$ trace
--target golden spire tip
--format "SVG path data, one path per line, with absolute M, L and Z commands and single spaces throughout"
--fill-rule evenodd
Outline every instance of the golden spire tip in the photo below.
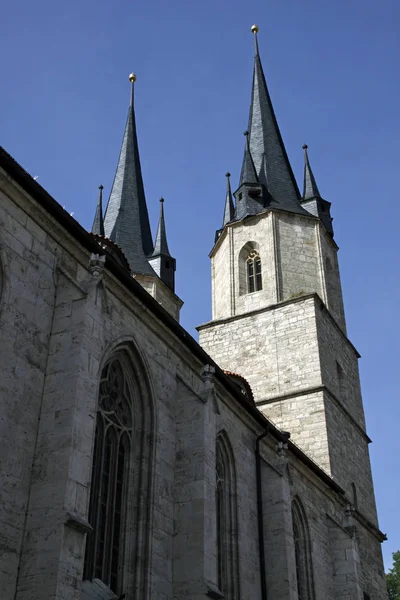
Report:
M 253 34 L 257 34 L 259 30 L 259 27 L 255 24 L 251 27 L 251 31 Z
M 133 73 L 132 72 L 129 76 L 129 81 L 132 83 L 136 82 L 136 75 Z

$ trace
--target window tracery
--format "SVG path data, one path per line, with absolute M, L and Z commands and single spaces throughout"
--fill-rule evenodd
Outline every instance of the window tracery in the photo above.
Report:
M 84 572 L 84 578 L 90 579 L 99 578 L 116 593 L 121 593 L 125 541 L 124 536 L 124 526 L 126 522 L 126 498 L 129 482 L 129 465 L 131 452 L 133 415 L 132 392 L 122 366 L 118 358 L 107 362 L 101 375 L 94 447 L 90 505 L 89 506 L 89 522 L 93 529 L 87 538 Z
M 259 244 L 254 241 L 248 241 L 241 249 L 238 256 L 239 284 L 239 295 L 246 295 L 263 289 L 263 283 L 262 264 L 260 248 Z
M 248 293 L 262 290 L 262 278 L 261 263 L 261 259 L 257 251 L 252 251 L 249 255 L 246 262 L 247 268 L 247 289 Z

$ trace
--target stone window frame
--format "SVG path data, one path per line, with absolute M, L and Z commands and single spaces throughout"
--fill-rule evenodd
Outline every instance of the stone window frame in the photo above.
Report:
M 124 489 L 121 489 L 121 505 L 123 516 L 120 526 L 121 536 L 119 541 L 122 545 L 117 586 L 113 592 L 119 594 L 134 595 L 147 600 L 150 596 L 150 563 L 152 478 L 154 455 L 154 416 L 152 396 L 146 369 L 139 353 L 132 343 L 123 343 L 115 348 L 100 369 L 96 419 L 96 426 L 99 435 L 99 423 L 104 422 L 104 406 L 100 407 L 101 381 L 105 372 L 112 363 L 118 363 L 122 371 L 128 394 L 131 399 L 125 399 L 125 409 L 127 401 L 131 412 L 131 427 L 120 427 L 121 435 L 129 436 L 129 457 L 125 464 L 126 468 Z M 87 535 L 85 556 L 84 579 L 95 578 L 93 548 L 90 544 L 90 537 L 95 531 Z M 92 480 L 100 477 L 99 469 L 96 470 L 96 438 L 93 442 L 91 492 L 89 497 L 91 505 L 93 497 L 92 493 L 99 489 L 99 483 Z M 110 587 L 111 580 L 102 582 Z M 91 558 L 91 565 L 86 561 Z M 129 422 L 129 414 L 125 415 Z
M 291 508 L 292 516 L 292 521 L 293 535 L 295 554 L 296 578 L 298 596 L 298 600 L 315 600 L 314 583 L 312 561 L 311 543 L 307 518 L 303 505 L 299 497 L 297 496 L 293 499 Z
M 239 262 L 238 266 L 239 272 L 239 295 L 252 294 L 263 290 L 263 279 L 262 266 L 263 262 L 261 256 L 259 244 L 253 241 L 248 241 L 242 248 L 239 253 Z
M 237 496 L 237 483 L 234 456 L 229 439 L 225 431 L 220 431 L 216 440 L 216 484 L 215 488 L 216 516 L 216 549 L 217 571 L 217 585 L 225 600 L 239 600 L 240 596 L 238 531 Z

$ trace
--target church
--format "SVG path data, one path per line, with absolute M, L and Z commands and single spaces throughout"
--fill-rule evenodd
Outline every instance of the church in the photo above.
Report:
M 199 325 L 199 344 L 178 324 L 182 301 L 175 293 L 176 260 L 168 249 L 163 200 L 155 238 L 150 228 L 141 168 L 135 113 L 135 74 L 130 74 L 131 93 L 126 124 L 112 189 L 105 207 L 101 185 L 91 232 L 86 230 L 2 148 L 0 152 L 0 549 L 0 600 L 223 600 L 383 600 L 387 598 L 381 550 L 385 537 L 378 525 L 358 367 L 358 352 L 347 336 L 331 204 L 321 194 L 304 145 L 304 188 L 300 194 L 277 123 L 258 48 L 258 27 L 253 25 L 255 52 L 249 121 L 238 188 L 232 191 L 229 172 L 221 222 L 211 251 L 212 321 Z

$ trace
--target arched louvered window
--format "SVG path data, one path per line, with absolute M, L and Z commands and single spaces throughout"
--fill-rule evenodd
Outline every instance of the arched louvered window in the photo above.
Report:
M 121 593 L 125 543 L 124 528 L 126 521 L 127 493 L 129 482 L 129 465 L 131 454 L 133 417 L 132 402 L 132 391 L 120 361 L 116 358 L 107 363 L 101 375 L 95 436 L 89 517 L 89 522 L 93 529 L 87 538 L 84 573 L 84 579 L 99 578 L 116 593 Z
M 314 592 L 312 566 L 311 547 L 307 522 L 303 507 L 299 499 L 295 498 L 292 503 L 292 516 L 295 554 L 298 600 L 314 600 Z
M 217 437 L 216 452 L 216 514 L 217 570 L 217 581 L 219 589 L 227 600 L 238 600 L 240 596 L 239 588 L 238 569 L 237 517 L 236 494 L 236 478 L 232 452 L 226 434 L 222 433 Z
M 261 259 L 258 252 L 254 251 L 249 254 L 246 262 L 247 270 L 247 286 L 248 294 L 262 289 L 262 280 Z

